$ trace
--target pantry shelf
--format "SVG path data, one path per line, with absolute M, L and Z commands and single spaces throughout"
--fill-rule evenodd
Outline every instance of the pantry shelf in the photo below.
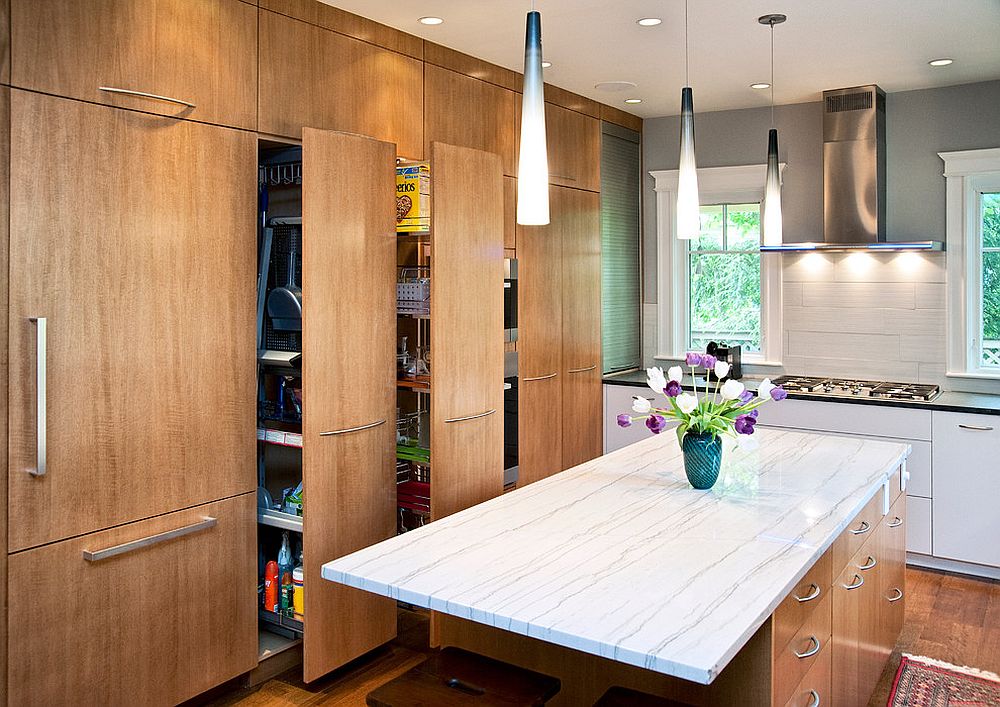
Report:
M 261 608 L 259 611 L 259 618 L 266 623 L 299 633 L 304 633 L 304 625 L 303 621 L 286 616 L 280 613 L 274 612 Z
M 302 516 L 295 515 L 276 510 L 259 508 L 257 517 L 259 524 L 275 527 L 281 529 L 299 533 L 303 533 L 303 520 Z
M 298 448 L 302 448 L 302 433 L 288 432 L 281 430 L 262 428 L 257 428 L 257 440 L 270 444 Z

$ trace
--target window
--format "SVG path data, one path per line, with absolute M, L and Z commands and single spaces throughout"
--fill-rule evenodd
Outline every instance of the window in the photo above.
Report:
M 699 192 L 702 203 L 700 236 L 689 242 L 675 237 L 675 215 L 677 170 L 653 171 L 657 201 L 657 252 L 656 359 L 667 361 L 678 360 L 688 350 L 704 350 L 709 341 L 743 345 L 743 361 L 761 366 L 781 366 L 781 308 L 780 253 L 760 254 L 760 207 L 765 176 L 765 165 L 698 168 Z
M 759 353 L 761 349 L 760 203 L 722 204 L 702 206 L 700 236 L 688 244 L 688 297 L 687 348 L 701 351 L 711 341 L 742 345 L 745 353 Z
M 948 310 L 948 376 L 1000 378 L 1000 148 L 939 153 L 945 164 L 947 203 L 946 211 L 948 262 L 947 304 Z

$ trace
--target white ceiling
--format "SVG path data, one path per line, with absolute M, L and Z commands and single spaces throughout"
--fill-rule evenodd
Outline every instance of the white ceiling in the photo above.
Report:
M 690 79 L 698 112 L 768 105 L 769 92 L 749 89 L 749 83 L 769 80 L 769 29 L 757 23 L 757 17 L 773 11 L 788 14 L 788 22 L 775 28 L 775 101 L 782 104 L 818 100 L 822 90 L 877 82 L 887 92 L 1000 79 L 1000 0 L 689 0 Z M 684 0 L 535 0 L 542 17 L 543 55 L 554 65 L 546 71 L 546 81 L 645 117 L 677 114 L 684 77 Z M 341 8 L 509 68 L 520 71 L 523 62 L 524 18 L 532 0 L 323 0 Z M 626 93 L 610 93 L 593 88 L 604 81 L 632 81 L 638 87 Z M 950 67 L 930 68 L 926 61 L 943 56 L 956 60 Z M 640 28 L 635 20 L 650 16 L 663 18 L 661 26 Z M 442 16 L 444 24 L 425 27 L 416 20 L 425 15 Z M 641 105 L 623 105 L 624 98 L 642 97 Z

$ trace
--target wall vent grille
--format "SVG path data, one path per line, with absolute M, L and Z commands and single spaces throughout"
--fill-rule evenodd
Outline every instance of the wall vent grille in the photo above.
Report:
M 870 110 L 873 106 L 874 93 L 870 91 L 833 95 L 826 96 L 826 113 L 832 113 L 860 110 Z

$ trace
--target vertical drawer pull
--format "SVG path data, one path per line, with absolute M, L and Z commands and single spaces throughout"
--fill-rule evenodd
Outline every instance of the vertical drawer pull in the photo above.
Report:
M 819 693 L 815 690 L 810 690 L 809 692 L 811 699 L 810 704 L 806 707 L 819 707 L 821 703 L 820 697 Z
M 958 424 L 958 427 L 962 429 L 974 431 L 993 431 L 995 427 L 989 426 L 983 426 L 963 424 Z
M 900 526 L 903 524 L 903 520 L 897 515 L 893 520 L 887 524 L 887 528 L 895 528 Z
M 497 410 L 491 409 L 484 412 L 472 415 L 447 419 L 443 422 L 447 424 L 478 419 L 494 414 Z
M 798 652 L 794 652 L 795 656 L 800 659 L 804 659 L 812 656 L 819 652 L 821 648 L 821 644 L 815 636 L 810 636 L 809 640 L 812 646 L 804 652 L 800 653 Z
M 864 583 L 864 578 L 859 575 L 860 574 L 855 574 L 855 581 L 851 584 L 845 584 L 841 585 L 848 590 L 853 590 L 861 587 Z
M 870 555 L 869 554 L 866 564 L 862 565 L 858 565 L 857 568 L 862 571 L 866 571 L 874 568 L 877 564 L 877 559 Z
M 817 584 L 813 583 L 810 586 L 810 592 L 806 596 L 802 597 L 797 596 L 795 597 L 798 602 L 803 603 L 813 600 L 819 597 L 821 593 L 821 588 Z
M 28 469 L 28 473 L 37 477 L 46 475 L 47 469 L 47 370 L 46 366 L 47 352 L 47 319 L 43 317 L 32 317 L 28 320 L 35 322 L 36 326 L 36 465 L 32 468 Z
M 889 603 L 894 603 L 902 599 L 904 595 L 903 591 L 898 588 L 892 588 L 896 595 L 897 596 L 888 598 Z
M 196 105 L 187 101 L 166 96 L 139 91 L 114 87 L 102 86 L 97 90 L 108 93 L 120 94 L 133 96 L 177 104 L 192 109 L 196 108 Z
M 173 539 L 195 533 L 213 527 L 217 524 L 217 519 L 213 517 L 204 517 L 201 521 L 186 526 L 107 548 L 95 551 L 83 550 L 83 559 L 89 562 L 96 562 L 127 553 Z
M 378 421 L 364 425 L 330 431 L 320 432 L 319 436 L 334 436 L 356 432 L 365 430 L 380 426 L 387 421 L 383 419 Z
M 855 535 L 858 535 L 866 533 L 870 530 L 870 525 L 868 521 L 862 520 L 861 524 L 858 529 L 851 529 L 850 532 Z

